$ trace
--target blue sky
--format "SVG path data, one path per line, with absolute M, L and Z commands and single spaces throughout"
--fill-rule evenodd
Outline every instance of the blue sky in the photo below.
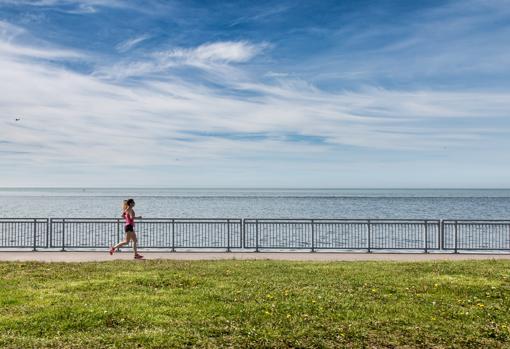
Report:
M 212 1 L 0 0 L 0 186 L 157 186 L 180 187 L 510 187 L 510 0 L 424 1 Z

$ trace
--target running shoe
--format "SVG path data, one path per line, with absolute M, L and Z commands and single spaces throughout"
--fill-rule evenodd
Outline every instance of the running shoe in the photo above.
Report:
M 134 257 L 134 259 L 143 259 L 143 256 L 139 254 L 136 254 Z
M 113 247 L 111 247 L 110 251 L 109 249 L 109 254 L 112 255 L 113 255 L 114 251 L 115 253 L 115 248 Z

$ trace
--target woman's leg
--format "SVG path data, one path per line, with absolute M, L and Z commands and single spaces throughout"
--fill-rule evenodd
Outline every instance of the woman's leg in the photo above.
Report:
M 131 238 L 133 242 L 133 247 L 135 257 L 137 254 L 138 256 L 137 249 L 137 237 L 135 232 L 132 232 L 131 234 Z
M 124 241 L 119 242 L 117 245 L 113 246 L 114 251 L 115 250 L 119 248 L 128 244 L 131 238 L 129 233 L 127 233 L 126 232 Z

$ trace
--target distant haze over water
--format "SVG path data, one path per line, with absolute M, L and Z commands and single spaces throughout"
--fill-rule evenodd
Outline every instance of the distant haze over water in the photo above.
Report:
M 510 189 L 212 189 L 130 188 L 0 188 L 0 217 L 52 217 L 56 218 L 75 217 L 118 217 L 123 199 L 133 197 L 136 202 L 136 214 L 149 218 L 335 218 L 393 218 L 454 219 L 503 219 L 510 218 Z

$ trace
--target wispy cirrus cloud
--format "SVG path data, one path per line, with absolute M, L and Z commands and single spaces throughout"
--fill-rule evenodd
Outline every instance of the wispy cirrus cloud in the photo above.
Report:
M 0 5 L 28 6 L 43 7 L 53 7 L 61 5 L 67 5 L 90 6 L 118 7 L 124 7 L 128 2 L 117 0 L 0 0 Z
M 49 43 L 39 43 L 39 46 L 34 47 L 28 43 L 23 44 L 17 43 L 19 38 L 23 38 L 30 35 L 26 30 L 21 27 L 0 20 L 0 59 L 5 56 L 10 56 L 14 58 L 24 58 L 54 60 L 83 59 L 85 55 L 74 50 L 59 48 Z
M 22 28 L 16 25 L 14 25 L 8 22 L 0 20 L 0 37 L 4 42 L 8 42 L 10 41 L 16 37 L 21 35 L 25 33 L 26 31 Z
M 116 45 L 116 49 L 120 52 L 123 53 L 128 51 L 137 45 L 151 37 L 149 34 L 144 34 L 129 39 L 122 42 Z
M 187 62 L 198 62 L 202 63 L 207 62 L 214 62 L 239 63 L 246 62 L 250 60 L 264 49 L 268 47 L 269 45 L 265 43 L 261 44 L 255 44 L 245 41 L 234 42 L 230 41 L 228 42 L 220 42 L 204 44 L 192 49 L 178 49 L 167 52 L 168 57 L 182 58 Z
M 167 71 L 172 68 L 185 66 L 198 68 L 209 71 L 219 71 L 220 73 L 233 72 L 229 69 L 229 65 L 239 63 L 244 63 L 249 61 L 271 46 L 266 43 L 252 43 L 245 41 L 227 41 L 202 44 L 197 47 L 189 48 L 177 48 L 149 53 L 142 59 L 133 59 L 122 61 L 111 66 L 102 66 L 95 72 L 100 76 L 111 77 L 119 79 L 136 76 L 142 76 L 161 73 Z
M 258 8 L 252 13 L 244 15 L 238 18 L 231 22 L 229 26 L 236 26 L 243 23 L 250 22 L 264 21 L 274 16 L 280 15 L 292 8 L 292 3 L 286 3 L 288 4 L 281 3 L 283 4 L 276 5 L 272 4 L 268 7 Z
M 403 173 L 412 174 L 420 167 L 417 177 L 426 180 L 426 170 L 445 167 L 444 175 L 462 177 L 471 162 L 485 163 L 492 170 L 498 167 L 510 143 L 510 123 L 507 118 L 510 102 L 508 86 L 463 85 L 459 79 L 455 85 L 436 80 L 435 76 L 448 73 L 449 65 L 475 59 L 470 69 L 465 63 L 464 72 L 488 73 L 484 65 L 498 61 L 493 57 L 476 59 L 475 48 L 470 48 L 463 34 L 473 29 L 472 42 L 494 49 L 503 64 L 493 69 L 503 71 L 506 46 L 497 44 L 504 41 L 504 30 L 492 36 L 477 30 L 477 23 L 486 23 L 490 16 L 456 22 L 436 23 L 435 17 L 451 15 L 451 9 L 443 8 L 444 13 L 425 12 L 420 15 L 428 20 L 408 27 L 412 36 L 401 35 L 401 27 L 386 31 L 371 27 L 344 42 L 337 39 L 353 33 L 354 25 L 341 31 L 328 28 L 319 34 L 340 42 L 321 51 L 314 41 L 308 41 L 305 53 L 295 57 L 284 41 L 254 38 L 242 32 L 213 41 L 208 37 L 177 44 L 157 31 L 140 30 L 144 34 L 132 36 L 133 31 L 112 42 L 113 52 L 97 52 L 38 39 L 35 32 L 6 22 L 0 22 L 0 167 L 3 173 L 13 173 L 12 167 L 48 175 L 57 173 L 63 165 L 67 174 L 85 180 L 95 172 L 105 174 L 96 178 L 103 185 L 119 184 L 105 169 L 120 173 L 132 170 L 140 180 L 157 177 L 156 185 L 166 183 L 164 178 L 174 178 L 185 183 L 187 178 L 197 173 L 217 173 L 214 184 L 224 181 L 228 186 L 235 172 L 237 185 L 248 185 L 267 172 L 266 184 L 277 176 L 283 184 L 292 174 L 308 172 L 310 181 L 328 177 L 331 182 L 347 173 L 357 179 L 361 173 L 376 173 L 367 179 L 376 181 L 380 168 L 398 178 Z M 380 32 L 391 33 L 390 38 L 375 46 L 369 43 L 380 38 Z M 86 60 L 91 69 L 76 69 L 77 61 Z M 443 43 L 433 25 L 445 27 Z M 254 20 L 242 20 L 232 27 L 241 28 Z M 401 83 L 412 78 L 417 79 L 415 84 Z M 426 35 L 433 35 L 437 43 L 431 42 Z M 455 56 L 449 45 L 459 50 Z M 19 184 L 14 178 L 0 177 Z M 456 65 L 450 73 L 462 70 Z M 287 41 L 297 40 L 291 34 Z M 422 78 L 428 74 L 435 79 Z
M 385 85 L 389 83 L 396 85 L 417 88 L 435 87 L 441 89 L 451 87 L 455 89 L 476 88 L 486 88 L 489 84 L 493 89 L 503 84 L 497 77 L 508 76 L 510 53 L 506 45 L 502 44 L 510 34 L 509 10 L 505 0 L 469 0 L 446 2 L 440 6 L 427 7 L 389 21 L 392 11 L 383 8 L 373 21 L 380 21 L 373 25 L 365 25 L 363 18 L 366 14 L 358 11 L 344 24 L 338 28 L 304 28 L 304 32 L 313 37 L 330 38 L 332 44 L 323 55 L 313 55 L 291 68 L 305 78 L 318 85 L 330 85 L 333 80 L 336 86 L 345 86 L 355 88 L 361 85 Z
M 510 105 L 506 94 L 470 93 L 410 92 L 369 89 L 360 92 L 328 93 L 295 81 L 288 81 L 270 85 L 254 81 L 233 82 L 227 77 L 220 83 L 232 89 L 258 93 L 256 97 L 241 99 L 210 87 L 201 86 L 179 79 L 156 81 L 149 79 L 137 85 L 125 85 L 92 76 L 76 73 L 38 61 L 39 55 L 34 53 L 32 62 L 20 61 L 11 56 L 3 57 L 0 77 L 4 84 L 15 82 L 14 87 L 0 86 L 5 93 L 0 97 L 1 112 L 4 117 L 1 137 L 6 143 L 2 146 L 5 151 L 22 151 L 27 162 L 50 163 L 56 161 L 102 166 L 107 164 L 128 165 L 134 161 L 140 165 L 196 164 L 230 157 L 257 156 L 268 153 L 268 158 L 285 156 L 306 158 L 318 154 L 334 154 L 336 147 L 349 146 L 395 150 L 436 150 L 446 146 L 461 148 L 473 142 L 480 142 L 493 132 L 501 132 L 497 128 L 481 130 L 474 128 L 445 127 L 430 125 L 426 128 L 416 123 L 438 118 L 498 118 L 504 116 Z M 169 152 L 179 160 L 177 164 L 172 159 L 164 160 Z M 21 124 L 13 120 L 13 115 L 23 115 Z M 16 153 L 14 161 L 20 161 L 20 154 Z M 190 50 L 192 56 L 201 50 Z M 260 137 L 249 137 L 256 133 Z
M 20 58 L 25 57 L 35 59 L 35 58 L 44 59 L 57 59 L 64 60 L 73 59 L 84 58 L 84 54 L 75 51 L 62 49 L 51 49 L 35 48 L 24 46 L 13 45 L 13 44 L 4 42 L 0 42 L 0 55 L 9 55 Z

